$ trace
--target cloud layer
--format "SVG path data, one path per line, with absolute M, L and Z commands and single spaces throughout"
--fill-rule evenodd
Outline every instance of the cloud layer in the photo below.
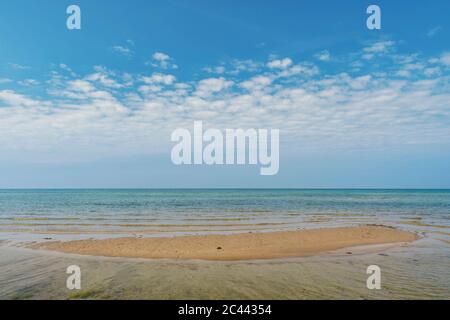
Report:
M 310 59 L 296 60 L 291 57 L 270 57 L 267 61 L 235 60 L 204 68 L 199 79 L 180 82 L 175 72 L 178 67 L 168 54 L 160 52 L 153 53 L 143 74 L 114 71 L 102 66 L 96 66 L 90 74 L 78 75 L 67 65 L 61 63 L 44 82 L 31 79 L 22 80 L 22 87 L 39 87 L 43 92 L 28 93 L 22 90 L 10 79 L 0 79 L 0 152 L 7 157 L 23 159 L 27 156 L 37 161 L 82 161 L 99 157 L 127 155 L 153 154 L 165 152 L 171 147 L 170 132 L 178 127 L 191 128 L 194 120 L 202 120 L 205 126 L 219 128 L 280 128 L 282 147 L 292 150 L 335 148 L 347 150 L 416 144 L 448 144 L 450 135 L 450 52 L 433 57 L 425 57 L 418 54 L 398 54 L 395 41 L 380 41 L 368 44 L 360 50 L 341 57 L 333 55 L 327 50 L 320 51 Z M 124 47 L 116 46 L 115 51 L 127 56 L 133 54 Z

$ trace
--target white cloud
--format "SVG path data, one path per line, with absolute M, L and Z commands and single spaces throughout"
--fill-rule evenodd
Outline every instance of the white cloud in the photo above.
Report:
M 433 28 L 432 28 L 427 32 L 427 36 L 430 37 L 431 37 L 435 36 L 438 32 L 442 30 L 442 27 L 441 26 L 437 26 Z
M 396 72 L 396 76 L 397 75 L 401 77 L 409 77 L 411 76 L 411 72 L 408 70 L 402 69 L 404 70 L 399 70 Z
M 42 105 L 49 105 L 49 103 L 31 99 L 27 97 L 26 96 L 15 92 L 11 90 L 2 90 L 4 91 L 0 91 L 0 101 L 9 106 L 18 107 L 22 106 L 23 107 L 36 107 Z
M 363 53 L 362 57 L 366 60 L 370 60 L 377 56 L 380 56 L 387 53 L 391 52 L 396 42 L 392 41 L 377 41 L 379 42 L 375 42 L 368 46 L 363 49 Z
M 20 85 L 27 86 L 34 86 L 39 84 L 39 81 L 38 81 L 34 79 L 24 79 L 26 80 L 22 80 L 18 82 Z
M 74 72 L 73 71 L 69 66 L 63 63 L 60 63 L 59 66 L 59 68 L 70 74 L 72 77 L 76 77 L 76 73 Z
M 203 68 L 204 71 L 208 73 L 221 74 L 225 73 L 225 69 L 226 70 L 224 66 L 218 66 L 214 67 L 207 67 Z
M 177 69 L 178 67 L 177 65 L 172 63 L 172 58 L 168 55 L 164 53 L 160 52 L 155 52 L 152 56 L 153 62 L 150 62 L 150 65 L 164 69 Z
M 118 88 L 122 88 L 124 85 L 119 83 L 118 81 L 112 78 L 113 76 L 114 78 L 114 73 L 111 72 L 101 67 L 96 67 L 96 72 L 85 77 L 85 80 L 92 82 L 97 82 L 106 87 L 118 89 Z
M 347 81 L 352 89 L 360 90 L 366 88 L 367 86 L 370 82 L 373 79 L 371 75 L 364 75 L 366 76 L 355 77 L 357 78 L 348 77 L 348 81 Z
M 258 67 L 254 74 L 230 74 L 232 62 L 228 63 L 222 76 L 193 79 L 188 82 L 178 82 L 174 75 L 156 72 L 150 75 L 112 72 L 103 67 L 96 67 L 93 73 L 73 78 L 54 73 L 47 88 L 52 97 L 43 99 L 41 95 L 25 94 L 19 91 L 29 92 L 24 88 L 0 91 L 0 153 L 17 155 L 22 160 L 24 150 L 29 150 L 31 156 L 26 159 L 36 159 L 35 155 L 48 159 L 55 155 L 62 157 L 59 161 L 73 161 L 105 156 L 153 154 L 168 151 L 170 132 L 178 127 L 191 127 L 193 120 L 204 119 L 206 125 L 219 128 L 281 128 L 283 135 L 282 143 L 290 149 L 301 148 L 339 148 L 346 149 L 382 147 L 388 145 L 396 146 L 414 143 L 449 143 L 450 129 L 450 101 L 449 70 L 446 66 L 446 53 L 431 59 L 415 55 L 389 55 L 391 45 L 383 45 L 361 52 L 352 58 L 360 61 L 360 54 L 375 53 L 369 69 L 356 72 L 323 73 L 311 61 L 294 64 L 280 60 L 271 68 L 263 62 L 255 62 Z M 380 67 L 376 60 L 379 53 L 394 62 L 387 68 Z M 406 72 L 411 76 L 399 78 L 394 75 Z M 343 66 L 353 65 L 354 61 L 344 61 Z M 359 68 L 364 68 L 364 64 L 358 63 Z
M 73 91 L 84 92 L 86 93 L 87 92 L 93 91 L 95 88 L 90 82 L 83 80 L 74 80 L 68 82 L 68 88 Z
M 450 52 L 445 52 L 447 53 L 442 54 L 440 58 L 440 62 L 445 65 L 448 66 L 450 66 Z
M 8 63 L 9 66 L 14 69 L 19 70 L 26 70 L 31 68 L 28 66 L 15 63 Z
M 315 58 L 321 61 L 329 61 L 331 58 L 331 56 L 329 52 L 330 51 L 324 50 L 320 52 L 315 55 Z
M 241 87 L 250 91 L 254 91 L 261 90 L 266 87 L 270 85 L 272 82 L 272 78 L 271 78 L 267 76 L 263 76 L 259 75 L 261 76 L 256 76 L 248 80 L 241 83 L 240 82 L 240 87 Z
M 232 75 L 237 75 L 243 72 L 254 73 L 252 72 L 257 72 L 265 65 L 261 63 L 250 59 L 241 60 L 237 59 L 233 59 L 231 63 L 231 69 L 228 73 Z
M 155 52 L 152 56 L 152 58 L 158 61 L 163 62 L 161 61 L 166 61 L 170 59 L 170 56 L 164 53 L 159 52 Z
M 289 58 L 285 58 L 281 60 L 273 60 L 267 63 L 267 67 L 272 69 L 275 68 L 281 69 L 285 69 L 291 65 L 292 64 L 292 60 Z
M 432 68 L 427 68 L 424 70 L 424 74 L 429 77 L 437 75 L 440 73 L 440 68 L 436 67 L 430 67 Z
M 279 72 L 278 75 L 280 77 L 290 77 L 298 75 L 301 75 L 310 77 L 319 74 L 319 70 L 318 67 L 313 64 L 308 63 L 304 63 L 302 64 L 298 64 L 286 69 Z
M 4 84 L 13 82 L 11 79 L 7 78 L 0 78 L 0 84 Z
M 233 81 L 227 80 L 225 78 L 221 77 L 219 78 L 212 78 L 204 79 L 200 81 L 199 82 L 196 89 L 196 94 L 200 96 L 205 96 L 203 97 L 209 96 L 213 93 L 216 93 L 229 88 L 233 85 Z
M 168 74 L 157 73 L 153 73 L 150 77 L 142 77 L 141 79 L 144 83 L 151 84 L 157 83 L 166 85 L 170 85 L 174 83 L 176 81 L 176 77 L 172 75 Z
M 124 56 L 125 56 L 129 57 L 133 55 L 133 51 L 130 48 L 118 45 L 114 45 L 116 46 L 113 46 L 113 50 L 118 53 Z
M 364 47 L 364 52 L 373 53 L 384 53 L 386 52 L 395 44 L 394 41 L 378 41 L 380 42 L 376 42 L 365 48 Z
M 139 93 L 140 92 L 146 94 L 154 93 L 159 92 L 163 89 L 162 88 L 161 86 L 153 85 L 143 85 L 138 88 Z

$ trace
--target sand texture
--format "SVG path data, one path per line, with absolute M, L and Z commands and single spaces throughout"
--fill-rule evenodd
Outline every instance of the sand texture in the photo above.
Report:
M 98 256 L 139 258 L 160 259 L 190 259 L 213 260 L 242 260 L 265 259 L 309 256 L 355 246 L 412 242 L 417 239 L 417 235 L 413 233 L 399 230 L 394 228 L 381 226 L 361 226 L 357 227 L 333 228 L 292 231 L 247 233 L 227 235 L 206 235 L 148 238 L 115 238 L 99 240 L 82 240 L 62 242 L 50 242 L 35 244 L 31 248 L 52 250 L 62 252 Z

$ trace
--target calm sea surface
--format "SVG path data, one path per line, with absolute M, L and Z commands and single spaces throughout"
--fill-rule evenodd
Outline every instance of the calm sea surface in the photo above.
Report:
M 227 232 L 258 229 L 262 230 L 289 229 L 318 226 L 350 225 L 368 223 L 383 223 L 406 226 L 439 227 L 450 225 L 450 190 L 444 190 L 16 190 L 0 190 L 0 232 L 36 233 L 41 232 L 100 234 L 107 232 L 115 234 L 132 233 L 156 234 L 167 233 Z

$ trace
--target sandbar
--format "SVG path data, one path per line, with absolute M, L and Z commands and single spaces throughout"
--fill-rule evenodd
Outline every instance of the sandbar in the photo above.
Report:
M 178 259 L 187 260 L 192 259 L 225 261 L 285 258 L 310 256 L 341 249 L 359 246 L 387 244 L 401 244 L 411 242 L 419 238 L 415 233 L 400 230 L 395 228 L 383 226 L 360 226 L 354 227 L 327 228 L 291 231 L 258 232 L 221 235 L 217 234 L 185 236 L 136 238 L 128 237 L 119 238 L 45 242 L 32 245 L 33 249 L 42 249 L 75 254 L 112 257 L 162 259 Z

